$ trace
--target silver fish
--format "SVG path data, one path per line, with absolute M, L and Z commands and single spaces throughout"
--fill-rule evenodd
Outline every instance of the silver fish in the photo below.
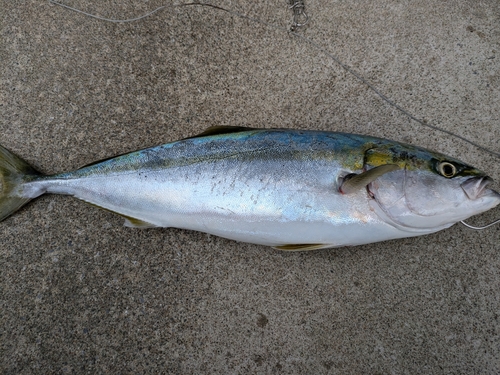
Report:
M 71 195 L 77 198 L 126 217 L 125 225 L 132 227 L 172 227 L 196 230 L 239 241 L 272 246 L 284 250 L 305 250 L 363 244 L 436 232 L 471 216 L 488 210 L 500 204 L 500 194 L 486 187 L 492 182 L 484 173 L 458 160 L 439 153 L 389 140 L 353 134 L 280 129 L 257 129 L 234 127 L 211 128 L 197 136 L 101 161 L 71 172 L 48 176 L 40 174 L 20 158 L 0 146 L 0 168 L 3 190 L 0 196 L 0 220 L 5 219 L 30 200 L 46 193 Z

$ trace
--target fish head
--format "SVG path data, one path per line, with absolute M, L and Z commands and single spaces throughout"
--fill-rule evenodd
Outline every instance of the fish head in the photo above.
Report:
M 464 220 L 471 216 L 484 212 L 500 204 L 500 194 L 488 188 L 492 181 L 485 173 L 457 159 L 438 153 L 408 145 L 400 144 L 390 145 L 369 149 L 365 154 L 365 170 L 384 164 L 395 164 L 400 168 L 390 173 L 385 174 L 369 184 L 367 188 L 372 199 L 370 204 L 380 216 L 407 231 L 433 231 L 449 227 L 459 221 Z

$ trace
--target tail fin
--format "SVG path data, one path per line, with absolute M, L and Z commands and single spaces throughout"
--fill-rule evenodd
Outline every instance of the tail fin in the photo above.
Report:
M 16 194 L 17 187 L 26 182 L 34 180 L 37 176 L 42 176 L 26 162 L 0 145 L 0 180 L 1 184 L 0 197 L 0 222 L 11 215 L 32 199 L 34 197 L 23 197 Z

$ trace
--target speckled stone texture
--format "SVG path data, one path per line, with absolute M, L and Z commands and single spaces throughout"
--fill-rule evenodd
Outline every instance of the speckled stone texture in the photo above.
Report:
M 500 225 L 479 233 L 458 225 L 434 235 L 357 247 L 301 253 L 288 253 L 177 229 L 124 229 L 121 218 L 65 196 L 43 196 L 0 224 L 0 372 L 4 374 L 85 373 L 262 374 L 500 374 Z M 70 170 L 99 159 L 196 134 L 212 124 L 347 131 L 386 137 L 423 146 L 461 158 L 500 180 L 500 159 L 461 141 L 411 121 L 311 44 L 286 32 L 293 16 L 287 1 L 216 1 L 217 5 L 266 22 L 259 23 L 212 8 L 196 6 L 169 7 L 139 22 L 120 24 L 99 21 L 42 1 L 9 0 L 1 3 L 0 96 L 0 142 L 47 174 Z M 460 134 L 498 152 L 500 135 L 500 2 L 496 0 L 335 1 L 304 0 L 310 23 L 298 32 L 340 59 L 405 109 L 425 121 Z M 110 18 L 132 18 L 164 4 L 161 0 L 66 1 L 68 5 Z M 483 224 L 500 216 L 498 208 L 472 221 Z

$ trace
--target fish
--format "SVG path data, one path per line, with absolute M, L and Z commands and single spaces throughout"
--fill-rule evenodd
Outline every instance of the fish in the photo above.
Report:
M 53 175 L 43 175 L 22 159 L 0 146 L 0 171 L 2 186 L 0 197 L 0 221 L 4 220 L 33 199 L 45 193 L 69 195 L 124 217 L 126 226 L 136 228 L 171 227 L 199 231 L 237 241 L 269 246 L 282 250 L 309 250 L 358 245 L 434 233 L 472 216 L 489 210 L 500 204 L 500 194 L 488 187 L 493 181 L 485 173 L 455 158 L 412 145 L 370 136 L 336 132 L 286 129 L 266 129 L 224 126 L 210 128 L 198 135 L 96 162 L 76 170 Z

